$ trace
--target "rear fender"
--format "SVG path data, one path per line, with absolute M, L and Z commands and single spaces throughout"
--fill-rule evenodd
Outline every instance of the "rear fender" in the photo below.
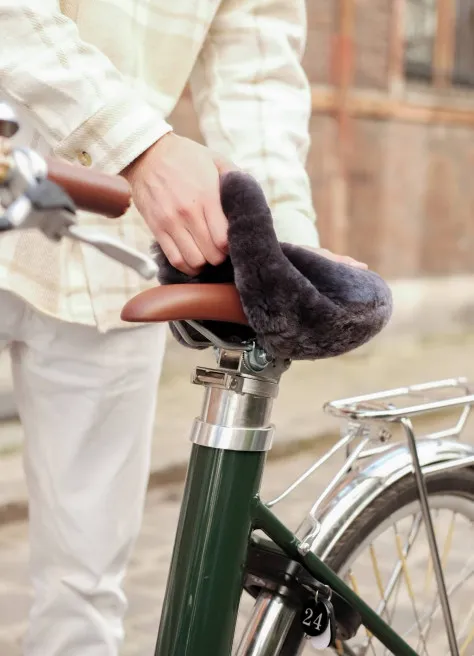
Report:
M 320 531 L 312 543 L 311 551 L 324 560 L 345 531 L 373 500 L 384 493 L 389 487 L 404 477 L 413 474 L 412 461 L 408 446 L 399 444 L 394 446 L 383 454 L 363 467 L 348 473 L 341 483 L 326 500 L 317 514 L 317 518 L 320 524 Z M 474 466 L 474 447 L 461 442 L 436 439 L 419 439 L 416 444 L 423 471 L 427 476 L 439 469 L 448 469 L 460 467 Z M 298 536 L 307 535 L 315 526 L 309 517 L 298 532 Z

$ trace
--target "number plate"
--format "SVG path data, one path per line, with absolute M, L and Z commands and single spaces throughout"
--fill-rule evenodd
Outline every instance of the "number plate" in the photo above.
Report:
M 306 635 L 312 638 L 311 642 L 316 649 L 323 649 L 331 645 L 335 637 L 335 620 L 333 607 L 330 601 L 321 599 L 317 601 L 314 599 L 309 599 L 302 608 L 300 619 L 303 630 Z
M 330 623 L 330 612 L 326 604 L 322 601 L 309 600 L 304 606 L 301 613 L 301 621 L 305 634 L 312 636 L 319 636 L 323 634 Z

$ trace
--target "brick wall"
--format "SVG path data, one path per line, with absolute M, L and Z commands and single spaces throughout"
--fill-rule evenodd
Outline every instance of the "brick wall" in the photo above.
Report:
M 383 89 L 387 88 L 388 56 L 389 52 L 388 45 L 390 37 L 390 21 L 393 4 L 392 0 L 359 0 L 357 6 L 355 17 L 355 33 L 354 40 L 355 62 L 355 86 L 362 88 Z
M 308 12 L 308 36 L 305 54 L 303 62 L 310 81 L 312 84 L 328 84 L 331 80 L 332 44 L 333 35 L 337 28 L 337 2 L 330 0 L 310 0 L 307 2 Z
M 347 242 L 350 253 L 367 261 L 384 275 L 394 277 L 434 276 L 474 272 L 474 186 L 471 181 L 474 161 L 474 130 L 465 127 L 359 119 L 351 120 L 348 141 L 348 229 Z M 356 0 L 354 51 L 354 88 L 388 92 L 388 65 L 390 32 L 393 0 Z M 338 169 L 336 159 L 336 121 L 330 116 L 314 115 L 311 126 L 312 144 L 308 165 L 312 181 L 314 201 L 319 214 L 319 227 L 323 242 L 331 244 L 333 234 L 334 196 L 337 192 Z M 338 1 L 310 0 L 308 4 L 309 41 L 319 39 L 319 46 L 309 43 L 305 60 L 306 71 L 314 85 L 331 83 L 331 35 L 338 30 Z M 417 90 L 428 100 L 436 98 L 435 92 L 428 86 Z M 325 66 L 315 58 L 319 52 L 330 63 Z M 465 90 L 458 93 L 466 100 Z
M 347 242 L 350 253 L 367 261 L 381 273 L 392 278 L 416 277 L 424 275 L 435 276 L 474 272 L 474 184 L 472 180 L 474 168 L 474 130 L 462 127 L 359 118 L 351 120 L 348 141 L 347 173 L 348 187 L 348 221 Z M 385 93 L 388 87 L 388 49 L 392 0 L 357 0 L 354 43 L 355 53 L 353 86 L 361 90 Z M 312 147 L 308 162 L 322 241 L 330 247 L 334 242 L 334 210 L 339 200 L 339 172 L 337 156 L 337 125 L 333 116 L 314 114 L 311 123 Z M 334 35 L 338 27 L 338 0 L 308 0 L 308 41 L 304 63 L 310 82 L 318 87 L 332 85 Z M 198 127 L 187 97 L 179 105 L 173 118 L 177 131 L 199 139 Z M 433 92 L 427 87 L 423 92 L 428 98 Z
M 354 46 L 355 60 L 354 83 L 357 87 L 383 89 L 387 87 L 387 75 L 389 31 L 392 0 L 358 0 L 355 15 L 355 31 Z M 314 84 L 328 84 L 332 81 L 331 70 L 334 63 L 332 51 L 333 38 L 338 28 L 339 4 L 338 0 L 307 0 L 308 24 L 308 37 L 304 63 L 310 81 Z
M 358 119 L 353 124 L 349 162 L 349 221 L 348 242 L 351 254 L 367 261 L 386 277 L 417 277 L 421 275 L 442 275 L 474 272 L 474 185 L 471 178 L 474 167 L 474 132 L 466 128 L 397 123 Z M 308 164 L 313 184 L 314 201 L 319 214 L 319 226 L 323 241 L 329 240 L 334 169 L 330 163 L 334 138 L 334 120 L 324 116 L 313 117 L 312 126 L 313 145 Z

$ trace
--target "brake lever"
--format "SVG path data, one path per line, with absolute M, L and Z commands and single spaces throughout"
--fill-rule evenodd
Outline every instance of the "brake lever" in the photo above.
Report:
M 0 230 L 17 229 L 40 229 L 50 240 L 57 241 L 65 237 L 90 245 L 113 259 L 134 270 L 145 279 L 150 280 L 157 276 L 158 268 L 152 258 L 123 244 L 119 241 L 104 235 L 91 235 L 77 226 L 75 219 L 75 205 L 66 193 L 58 186 L 48 180 L 44 180 L 27 188 L 23 195 L 15 199 L 7 208 L 0 222 Z
M 122 243 L 104 235 L 89 235 L 84 233 L 76 224 L 72 225 L 65 225 L 62 234 L 74 240 L 90 245 L 113 259 L 134 270 L 145 279 L 150 280 L 156 277 L 158 272 L 158 268 L 154 261 L 149 257 L 141 253 L 122 244 Z
M 58 241 L 61 237 L 65 228 L 75 223 L 75 205 L 69 197 L 61 188 L 46 179 L 36 184 L 28 186 L 23 194 L 14 199 L 7 207 L 2 217 L 5 226 L 9 224 L 12 230 L 40 229 L 50 240 Z

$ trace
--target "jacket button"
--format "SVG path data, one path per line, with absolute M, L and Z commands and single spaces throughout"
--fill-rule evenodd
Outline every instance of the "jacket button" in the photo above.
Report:
M 80 164 L 84 166 L 89 167 L 92 165 L 92 159 L 89 153 L 85 152 L 86 151 L 82 151 L 78 154 L 77 158 Z

